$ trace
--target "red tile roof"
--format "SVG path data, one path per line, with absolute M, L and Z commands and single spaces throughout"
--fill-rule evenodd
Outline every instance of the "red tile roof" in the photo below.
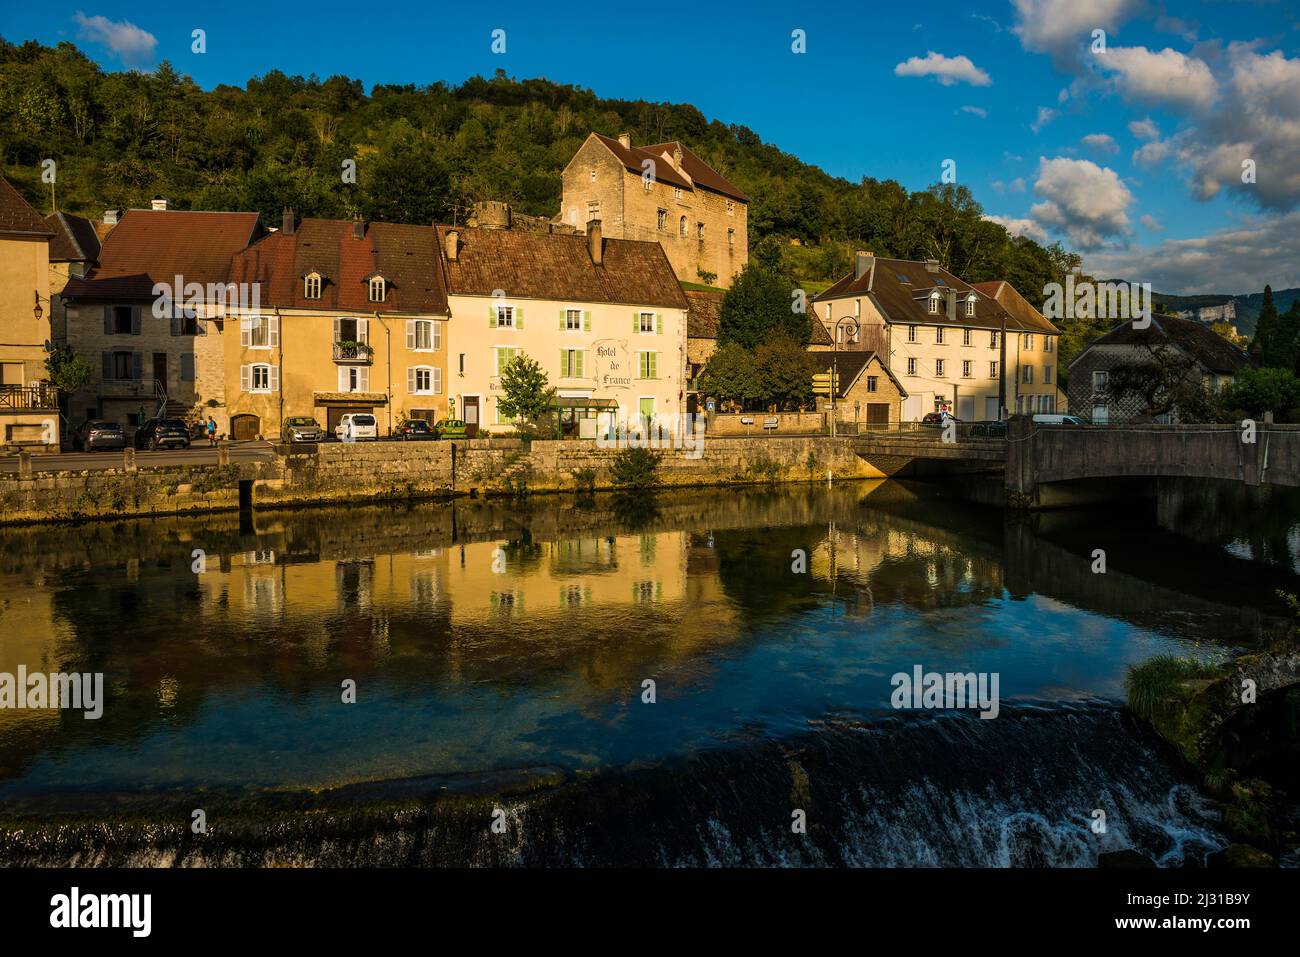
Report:
M 1060 330 L 1048 320 L 1013 286 L 1005 280 L 994 281 L 971 284 L 974 289 L 996 301 L 1027 330 L 1031 328 L 1048 333 L 1057 334 Z
M 692 152 L 677 141 L 642 147 L 624 147 L 620 141 L 597 133 L 593 133 L 623 164 L 628 170 L 640 174 L 644 169 L 643 162 L 648 159 L 653 161 L 655 177 L 658 181 L 689 190 L 699 187 L 748 203 L 750 198 L 728 181 Z M 687 175 L 683 176 L 664 158 L 665 154 L 672 156 L 679 147 L 682 152 L 681 168 Z
M 104 241 L 96 267 L 82 280 L 71 280 L 63 292 L 65 296 L 100 299 L 151 299 L 154 284 L 160 282 L 170 286 L 179 274 L 184 283 L 220 283 L 228 281 L 231 257 L 259 235 L 261 228 L 257 213 L 128 210 Z
M 705 290 L 686 290 L 685 294 L 689 303 L 688 322 L 688 338 L 717 339 L 719 334 L 721 308 L 723 293 Z
M 232 263 L 230 282 L 258 283 L 262 304 L 287 308 L 340 309 L 362 313 L 447 314 L 446 288 L 441 275 L 435 227 L 400 224 L 367 223 L 363 238 L 355 238 L 353 222 L 342 220 L 304 219 L 292 233 L 274 232 L 237 254 Z M 367 279 L 377 273 L 387 281 L 387 297 L 383 303 L 370 302 Z M 303 278 L 313 270 L 323 277 L 321 299 L 306 299 Z
M 0 176 L 0 233 L 43 236 L 52 236 L 54 232 L 45 222 L 33 207 L 4 179 Z
M 597 266 L 590 258 L 587 235 L 543 234 L 500 229 L 461 227 L 457 259 L 453 262 L 446 257 L 446 232 L 453 227 L 438 226 L 439 246 L 449 294 L 487 296 L 500 289 L 510 298 L 530 298 L 574 302 L 602 302 L 687 309 L 687 300 L 662 248 L 658 243 L 604 238 L 602 264 Z
M 94 262 L 98 257 L 101 247 L 100 238 L 92 223 L 84 217 L 60 211 L 44 218 L 45 222 L 56 234 L 51 243 L 49 256 L 50 262 Z
M 672 155 L 677 148 L 682 152 L 681 167 L 691 178 L 697 186 L 725 195 L 746 203 L 750 201 L 748 196 L 741 191 L 690 150 L 677 140 L 640 148 L 645 152 L 661 156 L 665 154 Z

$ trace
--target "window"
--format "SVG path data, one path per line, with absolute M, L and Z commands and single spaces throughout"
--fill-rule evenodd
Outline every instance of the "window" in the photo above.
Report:
M 878 376 L 867 376 L 867 393 L 873 393 L 878 391 Z
M 917 342 L 917 326 L 913 325 L 909 325 L 907 328 L 907 342 Z
M 135 378 L 134 365 L 134 353 L 127 351 L 116 351 L 111 354 L 111 378 L 117 380 L 130 380 Z
M 642 176 L 642 184 L 643 192 L 648 193 L 651 191 L 654 180 L 652 176 Z
M 945 329 L 942 327 L 936 327 L 935 334 L 935 340 L 936 344 L 944 344 L 945 340 Z
M 998 335 L 1000 334 L 996 331 L 992 331 L 990 337 L 990 348 L 997 348 L 999 344 Z
M 963 346 L 970 346 L 972 343 L 972 330 L 968 329 L 963 329 Z
M 515 307 L 511 306 L 494 306 L 493 326 L 500 328 L 516 328 L 516 322 Z
M 564 313 L 564 325 L 563 327 L 565 331 L 582 331 L 584 323 L 582 310 L 578 309 L 566 309 Z
M 1023 334 L 1023 349 L 1027 351 L 1032 351 L 1033 347 L 1033 334 Z
M 705 237 L 705 226 L 703 222 L 697 222 L 697 229 L 696 227 L 697 239 L 699 242 L 703 242 Z
M 597 172 L 596 168 L 591 168 L 589 174 L 589 178 L 591 182 L 595 182 L 597 178 Z
M 976 298 L 973 296 L 967 297 L 966 304 L 965 315 L 968 317 L 974 317 L 975 315 Z
M 585 350 L 569 349 L 562 349 L 561 354 L 561 370 L 560 374 L 562 378 L 584 378 Z
M 939 311 L 939 298 L 938 293 L 930 297 L 928 305 L 928 310 L 930 314 L 937 314 Z
M 687 219 L 685 216 L 681 216 L 679 222 L 679 238 L 686 238 L 687 234 Z
M 652 334 L 656 332 L 657 328 L 657 317 L 655 312 L 638 312 L 638 319 L 636 331 L 643 334 Z
M 414 351 L 437 351 L 441 349 L 441 323 L 434 320 L 407 320 L 407 349 Z
M 495 347 L 495 375 L 500 376 L 503 370 L 517 355 L 521 354 L 522 350 L 518 348 L 510 347 Z
M 338 391 L 351 393 L 356 392 L 369 392 L 369 366 L 349 366 L 338 368 Z
M 735 242 L 735 228 L 728 228 L 727 233 L 728 246 L 734 246 Z
M 962 378 L 971 378 L 973 374 L 972 369 L 973 363 L 969 360 L 963 360 L 962 365 Z
M 735 208 L 735 203 L 732 201 L 726 201 L 726 214 L 729 216 L 734 216 Z
M 907 374 L 914 377 L 917 373 L 917 360 L 914 358 L 907 358 Z
M 307 274 L 304 278 L 304 298 L 309 299 L 321 299 L 323 282 L 320 274 L 314 272 Z
M 673 193 L 673 197 L 675 201 L 680 202 L 682 201 L 682 189 L 674 186 Z
M 1027 384 L 1032 384 L 1034 380 L 1033 375 L 1033 366 L 1029 365 L 1024 365 L 1022 368 L 1021 382 Z
M 1046 353 L 1050 353 L 1054 352 L 1054 338 L 1049 336 L 1044 336 L 1043 343 L 1043 351 Z
M 667 211 L 664 209 L 657 209 L 657 230 L 664 231 L 667 227 Z
M 999 365 L 998 361 L 990 361 L 989 377 L 995 379 L 999 377 Z
M 587 220 L 589 221 L 600 218 L 600 203 L 597 201 L 589 201 L 587 204 Z
M 113 306 L 111 314 L 111 332 L 115 334 L 134 334 L 133 308 L 129 306 Z
M 441 369 L 427 366 L 408 367 L 407 378 L 407 389 L 410 394 L 437 394 L 442 392 Z
M 274 366 L 267 364 L 254 364 L 246 367 L 248 371 L 248 381 L 247 392 L 263 393 L 273 391 L 273 372 L 277 371 Z
M 1108 406 L 1104 404 L 1096 404 L 1093 406 L 1091 419 L 1093 424 L 1103 425 L 1108 423 L 1109 417 L 1109 413 Z
M 658 353 L 654 352 L 639 352 L 639 378 L 644 379 L 653 379 L 657 378 L 657 359 Z
M 1053 367 L 1050 365 L 1043 365 L 1043 376 L 1042 380 L 1043 384 L 1051 384 L 1052 382 Z
M 944 377 L 944 359 L 935 359 L 935 374 L 939 379 Z
M 375 303 L 381 303 L 385 301 L 386 297 L 386 281 L 381 277 L 372 277 L 369 281 L 369 301 Z
M 1107 391 L 1108 387 L 1108 372 L 1104 371 L 1095 371 L 1092 373 L 1093 393 L 1103 393 Z
M 241 319 L 241 346 L 247 348 L 272 348 L 279 345 L 279 321 L 277 317 L 271 316 L 254 316 Z

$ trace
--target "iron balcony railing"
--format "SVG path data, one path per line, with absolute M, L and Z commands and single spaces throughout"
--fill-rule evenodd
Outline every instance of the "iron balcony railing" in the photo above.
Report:
M 0 408 L 15 410 L 29 410 L 33 409 L 52 410 L 58 408 L 57 391 L 54 387 L 44 384 L 28 385 L 0 384 Z
M 336 362 L 371 363 L 372 350 L 369 345 L 356 343 L 344 343 L 336 342 L 332 344 L 333 350 L 333 360 Z

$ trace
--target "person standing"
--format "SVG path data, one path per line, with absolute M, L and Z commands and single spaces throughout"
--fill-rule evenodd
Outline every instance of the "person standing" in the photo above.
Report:
M 216 447 L 217 443 L 216 434 L 217 426 L 214 418 L 210 415 L 206 425 L 206 429 L 209 441 L 211 447 Z

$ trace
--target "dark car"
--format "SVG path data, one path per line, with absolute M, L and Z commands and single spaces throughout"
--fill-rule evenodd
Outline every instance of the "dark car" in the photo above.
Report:
M 924 426 L 932 426 L 936 427 L 941 426 L 945 423 L 945 419 L 942 413 L 934 412 L 926 414 L 922 419 L 920 423 Z M 954 416 L 948 415 L 946 421 L 959 423 L 961 421 Z
M 423 440 L 432 440 L 437 438 L 437 434 L 429 423 L 422 419 L 408 419 L 403 421 L 395 431 L 394 436 L 404 441 Z
M 185 422 L 179 419 L 163 418 L 154 418 L 146 421 L 136 432 L 134 438 L 134 447 L 139 450 L 147 449 L 156 450 L 167 448 L 190 448 L 190 432 Z
M 306 416 L 293 416 L 285 420 L 281 432 L 282 440 L 292 442 L 323 442 L 327 436 L 325 431 L 314 418 Z
M 111 421 L 89 419 L 76 430 L 73 437 L 73 445 L 75 449 L 84 451 L 113 450 L 122 450 L 126 443 L 125 435 L 120 425 Z
M 973 424 L 970 431 L 971 437 L 1005 438 L 1007 434 L 1007 425 L 1006 421 L 991 420 L 993 421 L 980 422 Z

